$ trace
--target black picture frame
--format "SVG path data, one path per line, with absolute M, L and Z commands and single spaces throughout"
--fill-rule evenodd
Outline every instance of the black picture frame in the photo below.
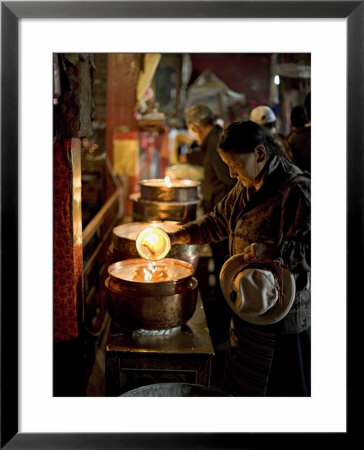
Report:
M 18 120 L 19 113 L 18 96 L 18 23 L 21 18 L 224 18 L 347 18 L 347 202 L 346 206 L 347 220 L 347 310 L 349 321 L 351 313 L 350 301 L 358 300 L 361 292 L 359 284 L 364 272 L 363 257 L 363 247 L 364 191 L 363 187 L 364 109 L 364 1 L 143 1 L 89 2 L 6 1 L 1 3 L 1 448 L 22 449 L 94 449 L 191 448 L 229 449 L 234 448 L 271 448 L 277 446 L 289 448 L 299 448 L 312 442 L 325 445 L 331 440 L 343 448 L 351 448 L 349 441 L 353 441 L 355 432 L 354 409 L 351 402 L 351 392 L 348 391 L 347 420 L 347 433 L 320 433 L 260 433 L 56 433 L 18 433 L 18 426 L 18 281 L 18 257 L 20 248 L 18 242 Z M 347 375 L 351 377 L 353 343 L 352 334 L 347 334 Z M 225 415 L 228 421 L 229 411 L 221 411 Z M 355 380 L 348 382 L 348 386 L 356 384 Z

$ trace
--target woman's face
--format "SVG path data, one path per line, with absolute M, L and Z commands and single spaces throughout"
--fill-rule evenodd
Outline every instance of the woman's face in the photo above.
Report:
M 239 180 L 243 185 L 243 186 L 248 188 L 258 183 L 256 179 L 260 171 L 260 169 L 256 153 L 255 152 L 239 154 L 224 151 L 220 149 L 219 152 L 220 156 L 225 163 L 229 167 L 230 176 Z

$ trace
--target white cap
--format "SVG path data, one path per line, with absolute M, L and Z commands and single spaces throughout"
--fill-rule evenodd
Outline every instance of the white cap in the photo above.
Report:
M 250 120 L 260 125 L 263 125 L 277 121 L 276 120 L 276 116 L 272 110 L 272 109 L 267 106 L 263 105 L 264 106 L 258 106 L 253 109 L 250 114 Z

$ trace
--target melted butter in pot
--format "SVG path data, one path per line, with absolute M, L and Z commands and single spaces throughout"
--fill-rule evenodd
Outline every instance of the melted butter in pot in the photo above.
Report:
M 157 267 L 153 264 L 145 264 L 137 268 L 134 276 L 132 281 L 145 282 L 159 282 L 168 280 L 168 275 L 165 266 L 161 267 Z
M 141 282 L 160 282 L 177 280 L 193 274 L 190 268 L 179 265 L 170 265 L 164 264 L 162 262 L 149 263 L 145 262 L 117 268 L 112 271 L 112 276 L 128 281 Z

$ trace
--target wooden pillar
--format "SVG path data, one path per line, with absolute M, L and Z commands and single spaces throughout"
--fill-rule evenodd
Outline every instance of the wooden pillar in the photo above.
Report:
M 108 154 L 112 157 L 112 139 L 115 129 L 121 127 L 127 127 L 129 131 L 136 131 L 136 119 L 135 115 L 137 70 L 136 58 L 136 54 L 108 54 L 107 79 L 107 105 L 106 128 L 106 146 Z
M 137 63 L 137 54 L 109 54 L 107 66 L 107 98 L 106 121 L 106 151 L 110 160 L 113 161 L 113 145 L 115 132 L 128 132 L 137 133 L 135 111 L 136 101 Z M 133 185 L 136 181 L 132 176 L 128 176 L 129 189 L 126 195 L 133 191 Z M 108 197 L 116 190 L 110 179 L 107 189 Z

